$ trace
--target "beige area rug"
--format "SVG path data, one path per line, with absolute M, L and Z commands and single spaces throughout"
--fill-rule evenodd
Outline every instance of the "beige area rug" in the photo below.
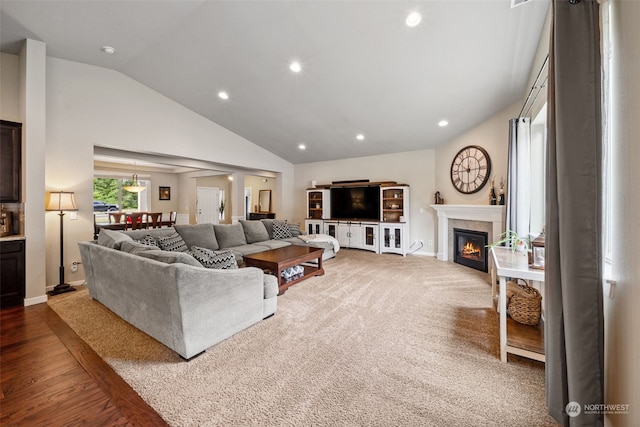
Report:
M 551 426 L 556 425 L 546 413 L 543 364 L 514 356 L 507 365 L 499 361 L 498 327 L 486 275 L 458 265 L 416 256 L 379 255 L 357 250 L 341 250 L 336 258 L 325 262 L 326 275 L 299 282 L 278 299 L 277 314 L 210 348 L 201 356 L 187 363 L 166 347 L 121 320 L 97 302 L 90 299 L 86 290 L 52 298 L 48 304 L 172 426 Z

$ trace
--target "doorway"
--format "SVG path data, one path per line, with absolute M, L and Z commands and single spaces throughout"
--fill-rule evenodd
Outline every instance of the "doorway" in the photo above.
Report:
M 219 188 L 211 187 L 196 187 L 196 223 L 201 224 L 207 223 L 218 224 L 219 222 L 219 198 L 220 192 Z

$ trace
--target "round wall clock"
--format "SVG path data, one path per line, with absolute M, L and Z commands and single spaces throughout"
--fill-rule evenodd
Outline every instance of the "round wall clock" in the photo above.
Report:
M 471 194 L 477 192 L 484 187 L 490 177 L 491 171 L 491 161 L 487 152 L 480 146 L 471 145 L 461 149 L 454 158 L 451 165 L 450 175 L 453 186 L 460 192 L 464 194 Z

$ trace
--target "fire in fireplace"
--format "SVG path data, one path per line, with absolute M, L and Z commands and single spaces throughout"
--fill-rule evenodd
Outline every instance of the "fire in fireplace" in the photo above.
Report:
M 454 262 L 485 272 L 488 272 L 487 254 L 488 234 L 484 232 L 454 228 L 453 230 L 454 254 Z

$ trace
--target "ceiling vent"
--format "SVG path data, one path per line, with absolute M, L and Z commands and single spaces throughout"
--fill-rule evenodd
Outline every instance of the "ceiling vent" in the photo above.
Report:
M 531 0 L 511 0 L 511 8 L 513 8 L 522 4 L 529 2 Z

